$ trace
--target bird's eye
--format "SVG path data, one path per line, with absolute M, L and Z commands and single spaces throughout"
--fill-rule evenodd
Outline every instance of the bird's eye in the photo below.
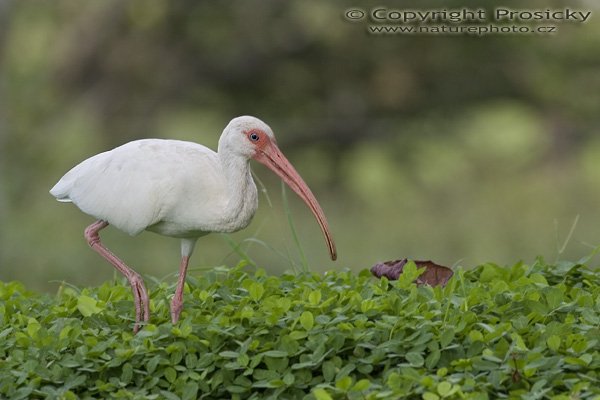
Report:
M 255 142 L 259 140 L 259 135 L 255 132 L 251 132 L 249 136 L 250 140 Z

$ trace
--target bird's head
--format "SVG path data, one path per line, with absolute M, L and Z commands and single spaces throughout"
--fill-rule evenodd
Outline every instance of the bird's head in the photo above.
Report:
M 248 158 L 255 158 L 259 151 L 271 143 L 276 144 L 275 138 L 273 132 L 269 126 L 259 119 L 251 116 L 241 116 L 231 120 L 224 130 L 219 141 L 219 153 L 224 149 L 229 152 Z
M 330 232 L 326 218 L 318 202 L 307 185 L 278 147 L 272 130 L 268 125 L 259 119 L 251 116 L 242 116 L 232 119 L 225 129 L 219 141 L 219 154 L 223 151 L 239 155 L 249 159 L 253 159 L 265 165 L 281 178 L 307 205 L 315 216 L 325 237 L 332 261 L 337 258 L 336 248 Z

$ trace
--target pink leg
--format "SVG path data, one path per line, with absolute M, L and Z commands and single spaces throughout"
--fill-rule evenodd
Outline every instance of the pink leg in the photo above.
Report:
M 109 225 L 107 221 L 98 220 L 85 229 L 85 237 L 92 249 L 98 253 L 114 266 L 120 272 L 126 277 L 132 289 L 136 313 L 136 322 L 134 326 L 134 333 L 137 333 L 139 329 L 139 324 L 141 320 L 148 321 L 150 313 L 149 308 L 149 298 L 143 280 L 139 274 L 129 267 L 101 243 L 100 237 L 98 232 L 102 229 Z
M 171 309 L 172 323 L 174 324 L 178 322 L 181 312 L 183 308 L 183 294 L 187 269 L 189 261 L 189 256 L 182 256 L 178 281 L 174 297 L 173 297 L 171 305 Z

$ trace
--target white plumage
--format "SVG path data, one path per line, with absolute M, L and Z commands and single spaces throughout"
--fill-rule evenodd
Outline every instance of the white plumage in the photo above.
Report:
M 146 229 L 163 235 L 181 238 L 182 259 L 178 284 L 172 303 L 172 321 L 177 322 L 183 303 L 183 286 L 188 263 L 197 238 L 211 232 L 233 232 L 244 228 L 249 224 L 258 206 L 257 190 L 251 175 L 249 160 L 253 158 L 269 167 L 287 183 L 306 203 L 315 215 L 325 236 L 333 260 L 337 256 L 325 216 L 309 188 L 277 147 L 271 128 L 257 118 L 245 116 L 233 119 L 222 132 L 217 152 L 195 143 L 175 140 L 149 139 L 134 141 L 85 160 L 66 173 L 49 192 L 61 202 L 72 202 L 83 211 L 99 220 L 87 228 L 85 234 L 90 246 L 126 276 L 132 286 L 136 308 L 136 323 L 133 330 L 138 331 L 140 319 L 147 321 L 149 317 L 148 297 L 141 277 L 113 254 L 101 243 L 98 232 L 109 224 L 131 235 L 136 235 Z
M 136 235 L 146 229 L 168 236 L 181 237 L 197 237 L 210 232 L 232 232 L 246 227 L 258 206 L 256 187 L 251 177 L 247 159 L 231 160 L 241 168 L 234 171 L 225 171 L 226 161 L 215 152 L 199 144 L 174 140 L 146 139 L 131 142 L 83 161 L 68 172 L 50 191 L 59 201 L 71 201 L 87 214 L 104 221 L 131 235 Z M 237 187 L 228 186 L 226 177 L 233 174 L 238 175 L 243 179 L 237 182 Z

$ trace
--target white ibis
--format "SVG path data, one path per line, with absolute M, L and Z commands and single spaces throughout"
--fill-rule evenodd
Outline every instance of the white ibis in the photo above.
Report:
M 298 194 L 314 214 L 325 237 L 332 261 L 336 259 L 336 249 L 323 211 L 307 185 L 279 149 L 271 128 L 259 119 L 249 116 L 235 118 L 226 126 L 219 140 L 217 153 L 197 143 L 174 140 L 150 139 L 133 141 L 85 160 L 65 174 L 49 192 L 59 201 L 72 202 L 85 213 L 98 219 L 85 229 L 85 237 L 90 246 L 126 277 L 132 288 L 136 312 L 134 332 L 138 331 L 141 320 L 149 321 L 149 298 L 141 276 L 117 257 L 101 242 L 99 231 L 110 224 L 133 236 L 145 230 L 181 239 L 181 261 L 177 286 L 171 305 L 172 322 L 177 323 L 183 306 L 183 291 L 188 262 L 198 238 L 212 232 L 234 232 L 244 228 L 249 224 L 258 206 L 257 189 L 251 175 L 249 160 L 254 159 L 267 166 Z

